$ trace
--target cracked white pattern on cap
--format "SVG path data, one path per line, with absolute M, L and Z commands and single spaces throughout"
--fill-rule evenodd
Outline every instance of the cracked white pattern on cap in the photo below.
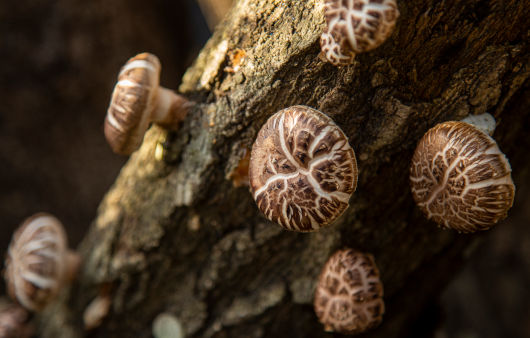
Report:
M 375 327 L 381 322 L 385 309 L 383 298 L 383 286 L 380 280 L 378 270 L 372 255 L 363 253 L 350 249 L 338 250 L 334 255 L 330 257 L 320 274 L 314 300 L 314 308 L 316 314 L 326 331 L 332 331 L 344 334 L 357 334 Z
M 505 156 L 499 149 L 495 141 L 489 136 L 474 126 L 464 122 L 446 122 L 438 125 L 428 131 L 420 142 L 413 157 L 410 178 L 413 196 L 417 204 L 429 219 L 433 219 L 440 226 L 454 229 L 460 232 L 473 232 L 479 230 L 486 230 L 507 216 L 507 210 L 512 206 L 515 192 L 515 187 L 511 178 L 511 167 Z
M 40 311 L 57 296 L 65 276 L 67 243 L 66 234 L 60 221 L 52 215 L 41 213 L 28 218 L 14 234 L 8 249 L 5 278 L 8 285 L 8 292 L 13 299 L 17 301 L 25 308 L 31 311 Z
M 112 94 L 110 105 L 107 112 L 104 128 L 105 135 L 114 152 L 122 154 L 130 154 L 138 149 L 141 145 L 143 141 L 144 135 L 149 126 L 151 112 L 154 108 L 159 86 L 159 76 L 161 67 L 158 59 L 155 55 L 147 53 L 143 53 L 137 55 L 129 60 L 121 69 L 118 78 L 118 82 Z
M 392 33 L 399 15 L 397 8 L 396 0 L 326 0 L 324 8 L 324 13 L 327 24 L 327 26 L 322 35 L 320 40 L 322 51 L 327 60 L 337 66 L 347 65 L 352 63 L 356 53 L 365 52 L 376 48 L 384 42 Z
M 341 215 L 348 206 L 349 198 L 355 190 L 357 182 L 357 168 L 355 156 L 346 136 L 332 120 L 317 110 L 303 106 L 294 106 L 280 111 L 271 117 L 259 133 L 252 150 L 249 169 L 251 190 L 258 206 L 268 219 L 281 225 L 286 229 L 304 232 L 315 231 L 332 223 Z

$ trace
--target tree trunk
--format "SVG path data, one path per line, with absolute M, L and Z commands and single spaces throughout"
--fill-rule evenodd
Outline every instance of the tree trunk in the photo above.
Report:
M 435 298 L 472 253 L 486 233 L 463 235 L 437 228 L 415 205 L 409 188 L 409 167 L 416 145 L 426 131 L 438 123 L 488 111 L 500 122 L 494 137 L 512 163 L 514 182 L 519 184 L 530 167 L 528 156 L 530 121 L 530 47 L 530 1 L 512 0 L 401 0 L 398 5 L 401 15 L 392 37 L 375 51 L 358 55 L 353 66 L 339 68 L 319 60 L 319 37 L 324 28 L 323 1 L 239 0 L 184 77 L 180 90 L 198 103 L 177 133 L 168 133 L 155 125 L 148 131 L 143 147 L 133 154 L 99 207 L 97 217 L 79 249 L 86 260 L 80 277 L 58 303 L 47 310 L 41 321 L 42 337 L 150 337 L 152 321 L 160 312 L 171 311 L 182 321 L 187 337 L 328 337 L 313 311 L 312 298 L 318 276 L 327 258 L 344 245 L 374 254 L 385 289 L 386 314 L 381 325 L 364 337 L 407 337 L 418 329 L 412 324 L 428 301 Z M 358 158 L 359 184 L 345 213 L 332 226 L 307 234 L 287 231 L 263 217 L 246 186 L 234 188 L 234 182 L 241 183 L 246 157 L 262 125 L 278 110 L 294 105 L 306 105 L 324 112 L 345 132 Z M 85 308 L 103 288 L 112 289 L 112 308 L 101 326 L 90 333 L 83 331 L 81 317 Z

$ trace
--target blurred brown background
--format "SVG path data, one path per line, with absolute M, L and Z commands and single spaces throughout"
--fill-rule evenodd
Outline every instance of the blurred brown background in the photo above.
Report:
M 77 245 L 95 216 L 98 204 L 127 159 L 113 154 L 103 138 L 102 126 L 108 103 L 119 69 L 127 59 L 141 52 L 149 51 L 159 57 L 163 67 L 161 84 L 168 88 L 177 89 L 183 74 L 208 38 L 211 30 L 227 10 L 230 0 L 155 0 L 148 3 L 137 0 L 56 1 L 44 0 L 8 0 L 0 4 L 0 137 L 0 251 L 5 252 L 13 231 L 23 219 L 37 212 L 54 213 L 67 227 L 71 245 Z M 426 309 L 425 321 L 434 321 L 436 338 L 469 338 L 530 337 L 530 193 L 530 182 L 517 187 L 516 202 L 507 219 L 493 229 L 482 243 L 477 243 L 477 250 L 466 268 L 447 289 L 440 301 L 434 299 L 432 308 Z M 1 280 L 0 294 L 6 289 Z

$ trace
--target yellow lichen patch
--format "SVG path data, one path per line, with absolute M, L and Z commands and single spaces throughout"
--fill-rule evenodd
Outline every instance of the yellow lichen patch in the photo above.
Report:
M 238 71 L 240 67 L 244 62 L 245 61 L 246 53 L 243 49 L 238 48 L 233 51 L 229 52 L 229 66 L 225 67 L 224 71 L 231 73 L 234 73 Z

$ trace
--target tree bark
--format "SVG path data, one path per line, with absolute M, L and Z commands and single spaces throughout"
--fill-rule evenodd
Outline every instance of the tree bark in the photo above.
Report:
M 530 47 L 530 0 L 453 0 L 441 1 L 414 0 L 398 2 L 401 15 L 392 37 L 375 51 L 358 55 L 353 66 L 338 68 L 319 60 L 319 37 L 324 28 L 323 1 L 239 0 L 184 77 L 180 90 L 197 102 L 178 132 L 171 134 L 154 125 L 147 134 L 142 148 L 133 154 L 99 207 L 97 217 L 79 249 L 86 260 L 79 280 L 41 318 L 42 337 L 150 337 L 152 320 L 163 311 L 173 312 L 182 322 L 187 337 L 331 337 L 318 322 L 312 307 L 313 292 L 322 266 L 334 251 L 346 245 L 373 254 L 381 272 L 387 310 L 381 325 L 364 337 L 409 337 L 417 328 L 413 324 L 425 304 L 437 295 L 473 252 L 486 233 L 463 235 L 440 229 L 426 219 L 414 203 L 409 188 L 409 165 L 417 143 L 426 131 L 438 123 L 488 111 L 500 122 L 494 137 L 511 162 L 516 185 L 527 175 L 530 164 L 526 150 L 530 143 L 526 134 L 530 127 Z M 359 184 L 345 213 L 332 226 L 307 234 L 286 231 L 262 216 L 246 186 L 235 188 L 233 182 L 262 125 L 278 110 L 293 105 L 305 105 L 318 109 L 333 119 L 346 134 L 358 158 Z M 111 289 L 113 302 L 108 316 L 100 327 L 89 333 L 83 331 L 81 319 L 84 309 L 102 288 Z M 238 68 L 236 53 L 245 56 Z

